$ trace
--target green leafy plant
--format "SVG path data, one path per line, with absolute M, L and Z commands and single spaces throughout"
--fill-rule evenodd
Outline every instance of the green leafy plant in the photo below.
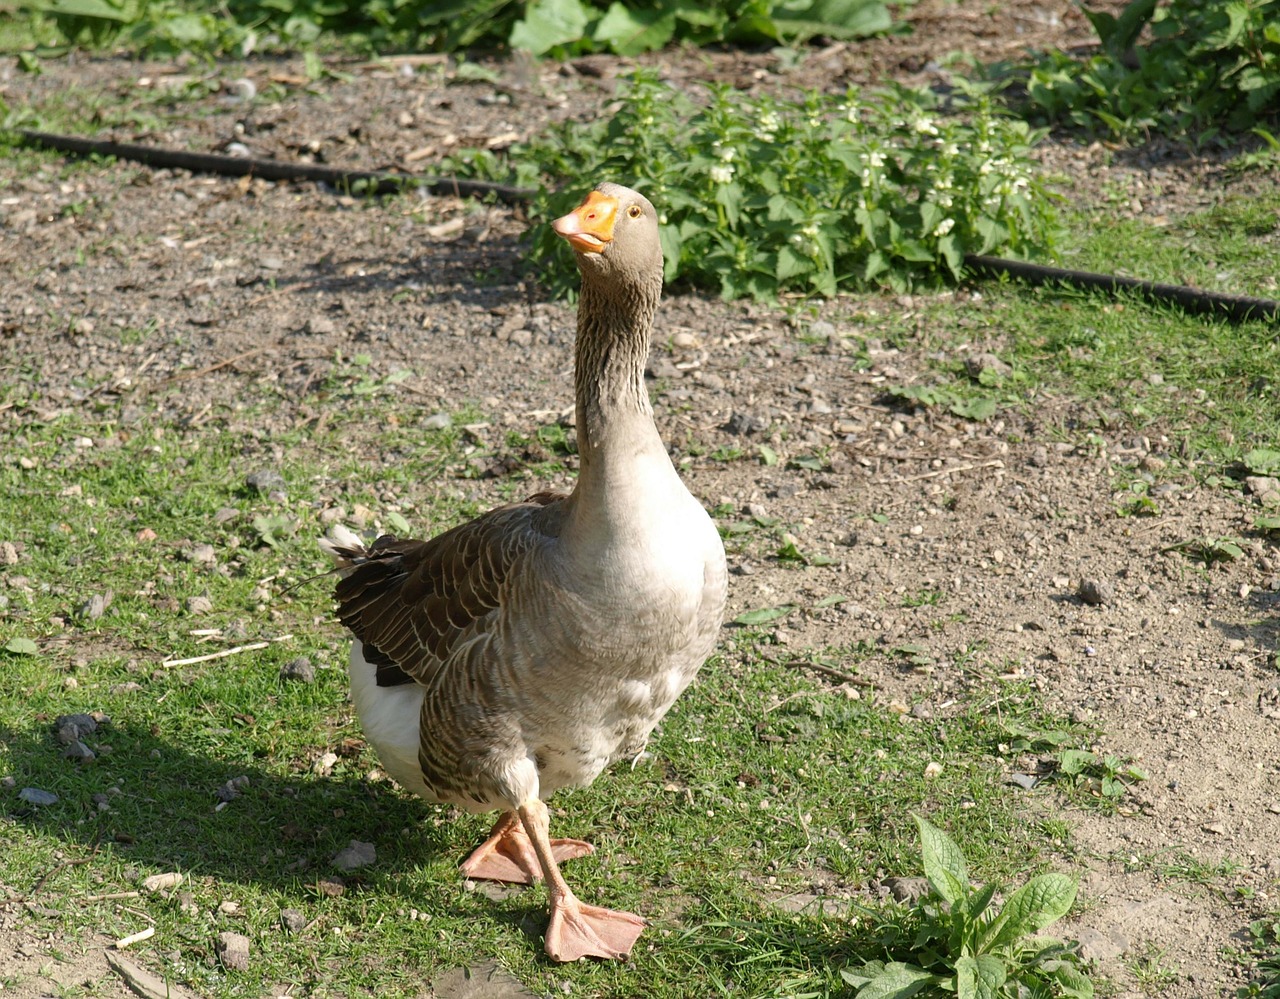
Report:
M 997 413 L 998 405 L 997 400 L 988 395 L 961 394 L 951 387 L 940 385 L 909 385 L 889 388 L 886 393 L 895 404 L 926 409 L 939 406 L 962 418 L 978 421 L 987 419 Z
M 1100 41 L 1100 51 L 1081 59 L 1053 50 L 1030 69 L 1026 89 L 1030 103 L 1053 118 L 1092 128 L 1100 125 L 1114 134 L 1128 137 L 1154 128 L 1177 131 L 1198 130 L 1204 138 L 1224 129 L 1247 132 L 1275 114 L 1275 98 L 1280 92 L 1280 0 L 1132 0 L 1117 16 L 1103 11 L 1086 11 Z
M 843 969 L 840 975 L 857 989 L 857 999 L 907 999 L 912 996 L 929 997 L 956 996 L 960 999 L 1015 999 L 1025 995 L 1087 998 L 1093 995 L 1092 982 L 1080 971 L 1075 951 L 1055 938 L 1036 935 L 1067 913 L 1076 899 L 1076 883 L 1066 875 L 1051 873 L 1037 876 L 1010 894 L 1001 906 L 994 903 L 1001 886 L 993 883 L 976 890 L 969 881 L 965 856 L 953 840 L 922 817 L 915 816 L 920 835 L 924 873 L 934 893 L 913 907 L 917 929 L 907 950 L 913 960 L 869 961 L 857 970 Z M 896 939 L 890 948 L 892 958 L 902 942 Z
M 67 42 L 98 47 L 121 43 L 140 51 L 167 52 L 178 46 L 213 54 L 248 51 L 257 47 L 307 47 L 341 38 L 348 47 L 376 51 L 393 49 L 460 51 L 473 47 L 506 47 L 562 56 L 602 51 L 631 56 L 676 42 L 704 45 L 731 42 L 741 44 L 802 43 L 817 35 L 846 40 L 888 31 L 892 23 L 885 0 L 660 0 L 653 4 L 615 0 L 329 0 L 228 0 L 212 14 L 172 0 L 40 0 L 27 9 L 51 19 Z
M 1166 547 L 1163 551 L 1177 551 L 1197 561 L 1201 561 L 1210 566 L 1220 562 L 1233 562 L 1243 557 L 1242 543 L 1239 539 L 1225 538 L 1200 537 L 1185 540 Z
M 782 290 L 831 296 L 843 287 L 932 285 L 959 278 L 965 253 L 998 253 L 1022 257 L 1049 251 L 1056 231 L 1050 196 L 1038 178 L 1028 153 L 1038 134 L 999 113 L 988 97 L 976 90 L 955 92 L 944 110 L 931 92 L 897 87 L 874 92 L 851 89 L 842 95 L 808 94 L 798 101 L 743 94 L 725 85 L 708 85 L 701 106 L 648 71 L 637 72 L 622 86 L 618 111 L 610 118 L 566 122 L 529 143 L 512 146 L 504 160 L 483 149 L 457 154 L 447 166 L 460 174 L 496 178 L 540 187 L 531 216 L 537 220 L 531 261 L 541 273 L 555 274 L 553 290 L 567 293 L 574 283 L 572 268 L 547 263 L 568 251 L 541 221 L 568 210 L 582 194 L 581 177 L 614 178 L 644 191 L 660 210 L 667 277 L 718 290 L 724 298 L 772 299 Z
M 1248 928 L 1249 939 L 1245 956 L 1255 962 L 1253 980 L 1237 993 L 1244 999 L 1280 999 L 1280 913 L 1274 913 L 1268 917 L 1253 921 Z
M 1130 784 L 1146 780 L 1148 775 L 1133 763 L 1114 755 L 1103 755 L 1086 750 L 1064 749 L 1058 754 L 1057 763 L 1059 773 L 1070 778 L 1076 786 L 1083 787 L 1092 794 L 1111 800 L 1120 799 L 1130 788 Z

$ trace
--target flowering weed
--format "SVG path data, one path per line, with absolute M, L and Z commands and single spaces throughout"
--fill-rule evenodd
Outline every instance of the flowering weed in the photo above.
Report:
M 565 123 L 532 143 L 512 147 L 505 162 L 479 150 L 460 155 L 450 163 L 460 174 L 498 176 L 540 186 L 533 217 L 537 221 L 532 259 L 535 264 L 562 250 L 541 223 L 581 196 L 582 178 L 615 180 L 644 191 L 662 214 L 667 277 L 718 291 L 725 298 L 773 299 L 782 291 L 833 296 L 838 290 L 877 285 L 900 290 L 958 279 L 965 253 L 996 253 L 1023 258 L 1051 250 L 1055 228 L 1051 199 L 1027 154 L 1039 134 L 998 112 L 982 92 L 957 92 L 944 110 L 930 92 L 897 87 L 874 92 L 852 89 L 839 96 L 810 93 L 798 101 L 744 95 L 725 85 L 708 85 L 700 104 L 648 73 L 638 72 L 626 83 L 617 112 L 607 120 Z

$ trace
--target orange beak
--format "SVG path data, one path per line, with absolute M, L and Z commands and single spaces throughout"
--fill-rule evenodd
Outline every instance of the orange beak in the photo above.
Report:
M 619 205 L 617 199 L 593 190 L 577 209 L 551 223 L 553 230 L 566 239 L 575 250 L 582 253 L 600 253 L 612 239 Z

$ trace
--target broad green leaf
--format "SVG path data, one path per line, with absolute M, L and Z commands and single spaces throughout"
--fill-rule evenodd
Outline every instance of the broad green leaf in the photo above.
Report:
M 814 269 L 814 263 L 810 258 L 800 253 L 790 245 L 784 245 L 779 249 L 776 267 L 776 275 L 779 281 L 785 281 L 793 277 L 810 272 Z
M 831 594 L 814 604 L 814 609 L 821 609 L 841 604 L 846 602 L 850 599 L 846 595 L 840 594 Z
M 954 905 L 965 899 L 969 892 L 969 887 L 966 862 L 961 850 L 947 834 L 919 815 L 914 816 L 920 833 L 922 857 L 925 877 L 941 897 L 950 904 Z
M 787 463 L 787 467 L 802 470 L 821 471 L 824 467 L 824 463 L 822 459 L 816 456 L 808 455 L 802 455 L 791 458 Z
M 589 13 L 579 0 L 535 0 L 526 7 L 525 17 L 513 25 L 510 37 L 511 48 L 525 49 L 539 56 L 560 45 L 564 45 L 580 40 L 583 36 L 589 20 Z
M 767 444 L 759 444 L 758 449 L 762 464 L 766 466 L 774 466 L 778 464 L 779 458 L 775 450 Z
M 889 11 L 880 0 L 815 0 L 805 6 L 799 3 L 780 4 L 773 8 L 773 18 L 781 35 L 788 40 L 806 41 L 814 36 L 823 35 L 839 39 L 860 38 L 889 30 L 892 24 Z
M 1250 472 L 1256 475 L 1269 475 L 1280 472 L 1280 451 L 1269 449 L 1253 449 L 1244 454 L 1242 460 Z
M 1003 961 L 991 954 L 983 954 L 976 958 L 965 955 L 956 960 L 955 967 L 956 993 L 957 999 L 998 999 L 999 993 L 1007 978 L 1007 972 Z
M 1094 999 L 1094 990 L 1091 980 L 1074 965 L 1065 961 L 1052 961 L 1041 966 L 1044 973 L 1055 982 L 1064 999 Z
M 1045 928 L 1064 916 L 1070 909 L 1076 897 L 1077 887 L 1074 880 L 1062 874 L 1050 873 L 1033 878 L 1013 893 L 1004 903 L 997 921 L 993 926 L 997 927 L 990 944 L 991 948 L 1008 945 L 1022 937 Z
M 1060 757 L 1058 768 L 1061 773 L 1068 775 L 1080 775 L 1087 769 L 1095 765 L 1097 761 L 1095 754 L 1083 750 L 1069 749 L 1063 751 Z
M 856 999 L 907 999 L 940 982 L 936 976 L 916 966 L 899 962 L 891 962 L 883 965 L 856 993 Z M 842 977 L 851 984 L 856 984 L 853 977 L 842 971 Z M 868 965 L 868 971 L 873 967 Z
M 958 400 L 952 403 L 949 408 L 951 412 L 964 418 L 976 421 L 988 419 L 996 413 L 998 408 L 996 401 L 989 397 L 980 397 L 966 400 Z
M 128 23 L 135 18 L 136 12 L 127 5 L 112 3 L 107 0 L 56 0 L 45 9 L 51 14 L 117 21 L 123 23 Z
M 805 557 L 798 547 L 794 542 L 787 542 L 778 549 L 777 557 L 784 561 L 805 561 Z
M 394 511 L 389 511 L 386 516 L 387 526 L 400 537 L 405 537 L 411 533 L 411 528 L 407 520 L 398 512 Z
M 633 11 L 620 3 L 614 2 L 592 31 L 594 40 L 605 43 L 618 55 L 631 56 L 661 48 L 670 41 L 675 32 L 676 16 L 674 12 L 642 7 Z
M 31 639 L 23 637 L 13 637 L 8 641 L 4 647 L 5 651 L 18 655 L 35 655 L 38 651 L 38 645 Z
M 758 609 L 744 612 L 733 619 L 732 623 L 749 626 L 767 623 L 786 616 L 796 609 L 794 605 L 784 605 L 779 607 Z

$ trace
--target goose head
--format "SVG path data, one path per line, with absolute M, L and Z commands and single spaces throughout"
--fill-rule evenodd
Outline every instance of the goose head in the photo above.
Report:
M 659 238 L 657 213 L 647 198 L 632 189 L 612 183 L 602 183 L 593 190 L 575 210 L 551 223 L 553 230 L 567 241 L 573 249 L 585 282 L 651 283 L 655 277 L 660 282 L 663 269 L 663 256 Z

